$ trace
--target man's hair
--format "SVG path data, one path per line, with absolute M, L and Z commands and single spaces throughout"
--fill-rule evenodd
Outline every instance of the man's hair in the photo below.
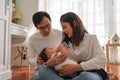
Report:
M 42 21 L 44 17 L 47 17 L 51 22 L 51 19 L 48 13 L 44 11 L 39 11 L 41 12 L 37 12 L 34 14 L 33 15 L 32 19 L 35 26 L 36 28 L 38 24 Z
M 44 48 L 40 53 L 39 55 L 42 59 L 45 63 L 48 59 L 48 58 L 45 52 L 46 48 Z

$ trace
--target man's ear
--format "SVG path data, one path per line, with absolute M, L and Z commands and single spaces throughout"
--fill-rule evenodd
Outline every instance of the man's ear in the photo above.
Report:
M 36 27 L 35 25 L 36 29 L 38 29 L 37 25 Z
M 76 27 L 76 23 L 77 22 L 73 21 L 73 26 Z

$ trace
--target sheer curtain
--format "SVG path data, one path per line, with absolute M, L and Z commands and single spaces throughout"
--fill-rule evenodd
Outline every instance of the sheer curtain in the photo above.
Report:
M 116 21 L 117 25 L 116 23 L 117 29 L 117 33 L 120 37 L 120 0 L 116 0 Z
M 81 17 L 83 21 L 85 26 L 89 33 L 94 34 L 96 34 L 99 40 L 101 45 L 103 45 L 105 42 L 105 36 L 106 38 L 105 29 L 105 19 L 104 15 L 105 17 L 104 12 L 104 0 L 83 0 L 80 2 L 82 5 L 79 4 L 79 10 L 80 8 L 79 12 L 80 16 Z
M 61 31 L 60 21 L 59 23 L 60 16 L 64 13 L 71 11 L 74 12 L 79 15 L 80 18 L 82 19 L 85 26 L 89 32 L 93 34 L 97 34 L 97 35 L 99 39 L 101 44 L 104 44 L 105 38 L 106 37 L 105 30 L 105 26 L 104 11 L 104 0 L 56 0 L 58 1 L 54 0 L 39 0 L 39 10 L 43 10 L 48 12 L 51 15 L 53 28 L 60 29 Z
M 116 20 L 117 32 L 117 33 L 120 38 L 120 0 L 116 0 L 115 4 L 116 2 L 116 11 L 115 16 L 116 14 Z M 117 62 L 120 63 L 120 47 L 118 47 L 118 53 Z M 120 39 L 119 42 L 120 44 Z
M 96 34 L 101 45 L 101 46 L 105 45 L 109 37 L 110 37 L 117 32 L 120 36 L 119 27 L 120 29 L 120 20 L 119 16 L 120 12 L 120 5 L 119 7 L 120 1 L 118 0 L 39 0 L 39 11 L 44 10 L 42 11 L 47 11 L 50 15 L 52 19 L 52 27 L 57 29 L 62 30 L 61 27 L 59 20 L 61 15 L 67 12 L 71 11 L 76 13 L 82 20 L 84 25 L 88 31 L 88 32 L 92 34 Z M 117 21 L 117 25 L 116 23 Z

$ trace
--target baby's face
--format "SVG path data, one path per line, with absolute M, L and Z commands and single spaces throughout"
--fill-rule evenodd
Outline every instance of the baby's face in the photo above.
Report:
M 56 53 L 56 51 L 52 48 L 47 47 L 45 51 L 46 54 L 49 60 L 49 57 L 50 59 L 51 55 Z

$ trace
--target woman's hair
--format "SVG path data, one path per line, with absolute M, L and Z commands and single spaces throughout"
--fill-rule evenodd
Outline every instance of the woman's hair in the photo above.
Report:
M 46 61 L 47 63 L 48 58 L 45 52 L 46 48 L 44 48 L 40 53 L 39 55 L 45 63 Z
M 63 37 L 64 35 L 63 40 L 62 42 L 66 42 L 68 44 L 70 41 L 72 44 L 74 49 L 74 46 L 79 46 L 80 42 L 84 39 L 83 38 L 86 31 L 88 33 L 86 29 L 85 29 L 81 20 L 76 14 L 72 12 L 68 12 L 68 13 L 63 14 L 60 19 L 60 22 L 65 22 L 69 23 L 73 30 L 73 36 L 70 38 L 68 37 L 66 33 L 63 32 Z
M 42 21 L 44 17 L 47 17 L 51 22 L 51 19 L 48 13 L 44 11 L 42 11 L 34 13 L 32 19 L 35 26 L 36 28 L 38 24 Z

